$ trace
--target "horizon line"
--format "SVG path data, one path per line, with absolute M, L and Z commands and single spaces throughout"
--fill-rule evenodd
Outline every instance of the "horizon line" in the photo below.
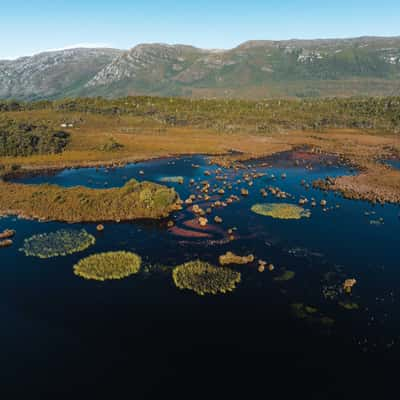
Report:
M 42 54 L 56 52 L 60 52 L 68 50 L 87 49 L 107 49 L 124 51 L 128 51 L 140 45 L 153 45 L 176 46 L 190 46 L 201 50 L 219 52 L 229 51 L 250 42 L 279 42 L 302 41 L 318 41 L 341 40 L 373 39 L 400 39 L 400 34 L 391 36 L 370 35 L 340 37 L 327 37 L 305 38 L 294 37 L 287 39 L 249 39 L 229 48 L 212 48 L 200 47 L 193 44 L 158 42 L 144 42 L 138 43 L 129 48 L 121 48 L 108 43 L 95 43 L 85 42 L 63 46 L 59 48 L 40 50 L 30 53 L 30 54 L 13 57 L 0 58 L 0 61 L 15 61 L 19 59 L 33 57 Z

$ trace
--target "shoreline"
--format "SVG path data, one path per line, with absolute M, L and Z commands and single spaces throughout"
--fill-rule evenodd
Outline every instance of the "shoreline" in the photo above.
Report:
M 323 158 L 330 158 L 340 165 L 355 169 L 357 174 L 349 176 L 345 175 L 331 179 L 330 178 L 313 182 L 314 188 L 336 192 L 348 199 L 366 201 L 374 203 L 383 203 L 400 204 L 400 187 L 398 192 L 390 186 L 393 182 L 373 181 L 377 174 L 376 169 L 381 174 L 398 175 L 400 184 L 400 171 L 388 166 L 382 166 L 379 159 L 367 163 L 366 158 L 357 159 L 349 154 L 316 147 L 309 144 L 287 145 L 291 150 L 280 150 L 275 148 L 267 149 L 262 153 L 255 154 L 232 150 L 215 154 L 194 152 L 193 153 L 157 155 L 153 156 L 146 155 L 118 158 L 102 161 L 61 162 L 55 166 L 27 164 L 19 170 L 5 173 L 0 179 L 0 190 L 6 191 L 10 188 L 1 188 L 2 185 L 18 185 L 22 198 L 28 187 L 34 187 L 51 192 L 57 190 L 66 193 L 69 189 L 47 184 L 31 185 L 17 182 L 19 178 L 46 174 L 51 175 L 55 174 L 66 169 L 95 168 L 122 168 L 128 165 L 159 160 L 173 159 L 179 157 L 197 156 L 210 157 L 210 163 L 227 168 L 247 168 L 246 163 L 265 161 L 266 162 L 298 152 L 307 156 L 302 158 L 304 165 L 315 160 L 320 163 Z M 122 214 L 108 218 L 95 218 L 86 216 L 78 218 L 55 218 L 46 214 L 37 215 L 31 211 L 27 212 L 25 208 L 11 208 L 4 204 L 4 208 L 0 208 L 0 217 L 13 216 L 27 220 L 37 220 L 41 222 L 55 221 L 70 223 L 123 222 L 144 219 L 159 219 L 166 218 L 174 209 L 170 209 L 165 213 L 156 216 L 142 215 L 135 216 L 131 214 L 127 217 Z M 117 190 L 115 189 L 90 189 L 82 187 L 81 191 L 93 190 L 98 191 Z M 49 187 L 56 187 L 50 191 Z M 296 161 L 295 156 L 291 161 Z M 29 199 L 29 195 L 25 200 Z
M 144 162 L 150 162 L 160 160 L 164 160 L 177 158 L 194 156 L 215 157 L 223 157 L 230 154 L 229 153 L 220 153 L 216 154 L 206 153 L 169 154 L 164 156 L 146 156 L 142 158 L 131 158 L 115 159 L 107 161 L 97 161 L 79 162 L 71 164 L 63 164 L 55 166 L 41 165 L 29 165 L 15 171 L 7 172 L 0 176 L 0 182 L 10 182 L 10 180 L 36 176 L 39 175 L 53 175 L 64 170 L 70 169 L 97 168 L 123 168 L 129 165 L 132 165 Z

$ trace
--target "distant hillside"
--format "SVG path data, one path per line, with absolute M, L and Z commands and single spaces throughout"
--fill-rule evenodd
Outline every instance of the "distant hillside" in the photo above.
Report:
M 123 52 L 119 50 L 109 49 L 82 49 L 74 49 L 42 53 L 29 57 L 23 57 L 16 60 L 8 61 L 0 61 L 0 98 L 4 98 L 27 99 L 31 100 L 58 97 L 62 97 L 75 94 L 79 92 L 89 80 Z
M 398 95 L 400 91 L 400 38 L 363 37 L 351 39 L 268 41 L 249 41 L 233 49 L 224 51 L 206 50 L 184 45 L 148 44 L 139 45 L 127 51 L 108 49 L 79 49 L 45 53 L 12 61 L 0 61 L 0 97 L 22 99 L 58 98 L 68 96 L 95 96 L 118 97 L 128 95 L 147 95 L 205 97 L 259 98 L 272 97 L 312 97 L 374 95 Z

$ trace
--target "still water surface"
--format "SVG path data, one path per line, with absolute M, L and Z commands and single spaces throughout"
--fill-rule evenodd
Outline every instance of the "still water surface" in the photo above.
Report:
M 369 376 L 385 380 L 390 377 L 384 371 L 399 360 L 400 310 L 399 207 L 394 205 L 376 206 L 308 188 L 301 181 L 311 183 L 314 179 L 351 173 L 345 167 L 314 162 L 312 170 L 285 157 L 268 160 L 268 166 L 259 161 L 250 168 L 267 175 L 255 180 L 253 187 L 236 183 L 248 170 L 222 170 L 233 187 L 222 199 L 234 194 L 240 195 L 240 188 L 248 187 L 250 195 L 224 208 L 215 209 L 209 221 L 216 215 L 223 218 L 223 224 L 208 226 L 209 238 L 186 237 L 174 229 L 168 229 L 165 221 L 144 221 L 128 223 L 105 223 L 105 232 L 97 233 L 95 224 L 42 223 L 9 217 L 0 219 L 0 230 L 11 228 L 17 231 L 13 247 L 1 249 L 0 271 L 1 351 L 3 361 L 1 371 L 4 391 L 31 393 L 87 392 L 92 394 L 117 391 L 130 387 L 139 398 L 152 398 L 170 391 L 209 395 L 208 389 L 214 383 L 216 393 L 249 393 L 267 380 L 270 390 L 279 389 L 283 391 L 309 390 L 310 396 L 325 393 L 352 393 L 356 385 L 367 387 L 365 378 Z M 26 177 L 19 181 L 30 184 L 47 182 L 67 187 L 82 185 L 93 188 L 119 187 L 132 178 L 158 182 L 165 176 L 183 176 L 185 184 L 171 183 L 183 200 L 196 191 L 197 184 L 205 179 L 217 188 L 224 186 L 214 173 L 217 167 L 208 165 L 208 159 L 199 155 L 139 163 L 116 169 L 90 168 L 65 170 L 53 175 Z M 199 297 L 193 293 L 176 289 L 169 273 L 173 266 L 198 258 L 218 265 L 218 256 L 229 250 L 241 255 L 252 254 L 275 265 L 275 271 L 257 272 L 257 263 L 234 267 L 242 273 L 242 280 L 235 291 L 226 295 Z M 142 255 L 144 266 L 138 275 L 119 281 L 100 282 L 82 280 L 72 273 L 72 267 L 80 259 L 93 253 L 124 249 Z M 69 256 L 44 260 L 28 257 L 18 251 L 24 240 L 34 234 L 54 231 L 64 227 L 83 228 L 96 236 L 96 244 L 83 252 Z M 259 189 L 276 186 L 294 196 L 285 202 L 297 203 L 299 196 L 316 197 L 318 206 L 311 209 L 312 217 L 299 220 L 279 220 L 254 214 L 249 209 L 254 203 L 281 202 L 270 195 L 263 199 Z M 310 321 L 297 318 L 291 308 L 295 302 L 318 308 L 317 317 Z M 186 229 L 194 217 L 189 207 L 171 216 L 178 228 Z M 354 278 L 358 281 L 350 296 L 339 290 L 345 278 Z M 286 270 L 295 271 L 295 277 L 287 282 L 274 281 Z M 345 310 L 339 302 L 357 303 L 358 310 Z M 226 233 L 229 228 L 236 228 L 234 241 L 228 242 Z M 334 320 L 332 327 L 321 323 L 323 316 Z M 328 212 L 319 205 L 320 199 L 327 199 Z M 213 172 L 210 177 L 203 175 L 206 170 Z

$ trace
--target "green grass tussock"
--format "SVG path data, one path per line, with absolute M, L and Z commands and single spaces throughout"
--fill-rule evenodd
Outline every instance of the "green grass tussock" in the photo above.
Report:
M 78 252 L 83 251 L 95 243 L 95 237 L 87 232 L 85 229 L 78 230 L 66 229 L 63 229 L 53 232 L 35 235 L 25 240 L 23 246 L 20 251 L 24 252 L 26 256 L 31 256 L 45 259 L 60 256 L 66 256 Z
M 224 267 L 216 267 L 206 262 L 195 260 L 181 265 L 174 268 L 172 275 L 173 275 L 173 280 L 176 286 L 181 289 L 188 289 L 193 291 L 199 295 L 210 294 L 226 293 L 234 290 L 241 279 L 241 274 L 231 269 Z
M 86 279 L 102 281 L 109 280 L 122 279 L 139 272 L 142 261 L 140 256 L 134 253 L 123 251 L 119 251 L 115 252 L 110 252 L 95 254 L 80 260 L 73 268 L 75 275 L 79 276 Z

